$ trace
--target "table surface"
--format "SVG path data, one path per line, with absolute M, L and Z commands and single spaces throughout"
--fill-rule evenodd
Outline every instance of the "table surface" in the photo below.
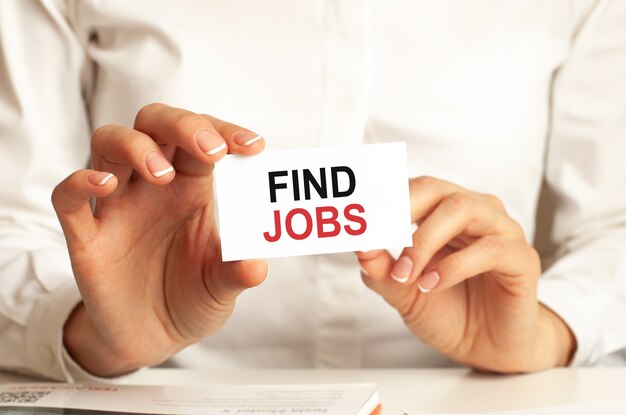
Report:
M 530 375 L 503 376 L 477 373 L 466 369 L 429 369 L 329 370 L 248 370 L 218 371 L 183 369 L 159 369 L 155 368 L 137 374 L 127 383 L 153 385 L 260 384 L 267 383 L 279 384 L 300 383 L 347 383 L 372 382 L 377 383 L 384 409 L 383 415 L 397 415 L 403 409 L 439 412 L 461 412 L 521 409 L 572 403 L 626 398 L 626 368 L 599 368 L 555 369 Z M 31 381 L 41 381 L 0 372 L 0 383 Z

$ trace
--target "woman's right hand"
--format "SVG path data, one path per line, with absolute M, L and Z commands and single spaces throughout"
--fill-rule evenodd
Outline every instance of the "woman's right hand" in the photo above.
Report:
M 215 220 L 212 180 L 213 165 L 228 152 L 248 156 L 260 153 L 264 147 L 264 140 L 248 130 L 215 118 L 159 104 L 145 106 L 137 115 L 133 129 L 112 125 L 97 128 L 92 137 L 92 159 L 94 170 L 81 170 L 72 174 L 54 189 L 52 200 L 66 238 L 73 269 L 83 300 L 70 316 L 64 328 L 64 344 L 72 358 L 88 371 L 99 376 L 115 376 L 145 366 L 158 364 L 185 347 L 216 332 L 229 317 L 237 297 L 243 290 L 260 284 L 267 275 L 267 264 L 262 259 L 222 263 L 219 237 Z M 91 197 L 97 198 L 93 213 L 89 203 Z

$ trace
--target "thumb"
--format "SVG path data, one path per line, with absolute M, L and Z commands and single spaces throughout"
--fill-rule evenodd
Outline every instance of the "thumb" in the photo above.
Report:
M 389 304 L 395 308 L 403 315 L 411 309 L 417 299 L 423 292 L 418 286 L 417 280 L 410 282 L 394 275 L 394 270 L 397 274 L 398 267 L 406 267 L 402 258 L 406 256 L 406 248 L 398 260 L 394 259 L 388 251 L 380 251 L 358 252 L 357 256 L 363 272 L 362 277 L 365 284 L 374 291 L 381 295 Z M 445 247 L 439 251 L 435 255 L 427 265 L 425 269 L 429 269 L 434 264 L 436 264 L 453 251 L 450 247 Z
M 355 252 L 360 265 L 363 272 L 366 276 L 376 280 L 381 280 L 385 278 L 389 275 L 394 262 L 393 258 L 387 250 L 372 250 L 370 251 L 361 251 Z
M 223 305 L 232 303 L 245 290 L 260 285 L 267 277 L 269 268 L 267 262 L 261 259 L 226 262 L 216 261 L 212 267 L 210 275 L 205 275 L 206 286 L 214 300 Z
M 402 312 L 409 298 L 414 299 L 414 294 L 409 296 L 407 291 L 411 291 L 410 286 L 398 282 L 393 276 L 392 271 L 396 261 L 387 250 L 372 250 L 374 251 L 360 252 L 356 253 L 360 265 L 362 269 L 362 278 L 365 285 L 380 295 L 392 306 Z

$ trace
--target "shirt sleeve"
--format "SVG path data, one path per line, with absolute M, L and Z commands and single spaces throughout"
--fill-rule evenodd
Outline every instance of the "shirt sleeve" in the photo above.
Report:
M 78 4 L 72 1 L 36 0 L 8 0 L 0 3 L 0 137 L 0 270 L 0 369 L 64 381 L 123 382 L 131 375 L 103 379 L 91 375 L 76 363 L 63 347 L 63 327 L 70 314 L 82 299 L 74 278 L 64 237 L 50 201 L 52 188 L 74 171 L 89 165 L 91 125 L 88 110 L 94 77 L 93 63 L 86 57 L 85 46 L 89 33 L 75 27 Z
M 595 1 L 575 30 L 569 57 L 555 75 L 551 99 L 552 105 L 551 129 L 548 143 L 545 176 L 548 191 L 555 199 L 553 220 L 550 235 L 556 249 L 556 260 L 544 273 L 539 283 L 539 300 L 554 311 L 569 325 L 577 340 L 577 349 L 572 365 L 589 365 L 598 363 L 611 354 L 620 353 L 626 346 L 626 227 L 626 102 L 626 1 Z
M 66 17 L 68 10 L 64 2 L 7 0 L 0 3 L 0 139 L 0 252 L 0 369 L 69 381 L 87 374 L 72 365 L 68 356 L 64 357 L 62 331 L 64 323 L 81 298 L 75 283 L 63 235 L 50 202 L 51 189 L 73 171 L 87 166 L 90 152 L 89 145 L 90 128 L 83 98 L 83 81 L 89 69 L 82 49 Z

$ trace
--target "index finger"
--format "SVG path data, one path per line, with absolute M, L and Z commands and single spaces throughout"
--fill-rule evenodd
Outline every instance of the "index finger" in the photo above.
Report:
M 162 104 L 156 103 L 144 106 L 138 113 L 135 120 L 134 128 L 150 136 L 159 144 L 165 144 L 180 147 L 200 161 L 207 163 L 215 163 L 226 153 L 227 144 L 208 119 L 190 111 L 172 107 Z
M 233 149 L 235 153 L 252 155 L 263 150 L 262 139 L 255 134 L 246 129 L 231 123 L 182 109 L 168 106 L 164 104 L 155 103 L 147 105 L 140 110 L 136 118 L 134 128 L 152 137 L 157 143 L 178 146 L 198 160 L 205 163 L 215 163 L 224 156 L 229 149 Z M 243 143 L 248 143 L 248 146 L 240 144 L 242 135 L 244 139 Z M 249 139 L 252 134 L 259 139 L 253 140 Z
M 410 180 L 409 184 L 410 190 L 411 214 L 411 219 L 414 223 L 418 222 L 426 216 L 447 196 L 455 192 L 466 191 L 462 187 L 447 181 L 427 176 L 422 176 Z
M 471 192 L 461 186 L 448 181 L 428 176 L 421 176 L 409 180 L 412 222 L 416 223 L 420 223 L 423 218 L 429 215 L 444 198 L 458 192 L 474 194 L 495 210 L 500 212 L 506 214 L 506 210 L 502 201 L 498 198 L 490 194 Z

